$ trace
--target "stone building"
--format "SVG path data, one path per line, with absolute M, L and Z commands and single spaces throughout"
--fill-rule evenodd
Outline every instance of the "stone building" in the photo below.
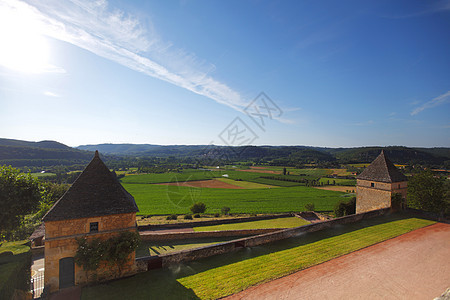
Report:
M 62 288 L 68 287 L 86 282 L 86 275 L 82 268 L 74 263 L 74 258 L 78 245 L 76 239 L 80 237 L 107 239 L 124 231 L 136 231 L 136 213 L 138 209 L 134 199 L 122 186 L 116 177 L 114 172 L 110 172 L 99 156 L 97 150 L 95 156 L 69 189 L 54 205 L 43 218 L 45 225 L 45 260 L 44 283 L 52 292 Z M 96 273 L 99 280 L 106 279 L 114 276 L 106 266 L 100 266 Z M 130 256 L 129 262 L 124 268 L 123 275 L 134 273 L 134 268 L 135 253 Z
M 391 198 L 394 193 L 398 193 L 401 194 L 403 199 L 406 199 L 407 187 L 407 179 L 405 175 L 403 175 L 385 155 L 383 150 L 381 153 L 361 174 L 357 176 L 356 195 L 357 195 L 356 204 L 356 213 L 360 213 L 378 209 L 392 207 Z

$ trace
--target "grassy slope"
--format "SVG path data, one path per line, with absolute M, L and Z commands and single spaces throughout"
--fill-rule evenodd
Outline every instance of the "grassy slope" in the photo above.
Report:
M 275 228 L 286 228 L 299 227 L 310 223 L 300 218 L 294 217 L 290 217 L 286 218 L 279 218 L 275 219 L 263 220 L 249 222 L 237 223 L 225 224 L 210 226 L 194 227 L 194 231 L 207 231 L 230 230 L 252 229 Z
M 343 199 L 344 193 L 331 191 L 322 190 L 306 187 L 275 188 L 269 189 L 254 189 L 250 190 L 242 189 L 226 189 L 196 188 L 172 186 L 149 185 L 143 184 L 123 184 L 126 190 L 131 193 L 134 197 L 140 210 L 139 214 L 179 214 L 190 213 L 189 209 L 194 202 L 204 202 L 207 207 L 207 213 L 220 213 L 222 207 L 227 206 L 231 208 L 231 213 L 271 213 L 295 211 L 300 211 L 304 209 L 304 205 L 308 203 L 314 203 L 316 210 L 333 210 L 336 203 Z
M 142 273 L 130 278 L 91 287 L 84 288 L 82 292 L 82 299 L 122 299 L 124 294 L 129 298 L 140 299 L 214 299 L 235 293 L 261 282 L 268 281 L 377 243 L 434 223 L 433 221 L 414 218 L 397 214 L 346 225 L 318 232 L 305 234 L 301 236 L 257 247 L 249 248 L 172 267 Z

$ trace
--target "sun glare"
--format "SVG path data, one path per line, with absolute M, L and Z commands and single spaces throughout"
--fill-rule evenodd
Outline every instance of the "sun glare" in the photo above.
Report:
M 46 38 L 42 36 L 39 31 L 40 25 L 38 21 L 27 11 L 14 8 L 12 9 L 0 10 L 0 65 L 16 71 L 28 73 L 42 73 L 47 71 L 51 67 L 49 63 L 49 47 Z

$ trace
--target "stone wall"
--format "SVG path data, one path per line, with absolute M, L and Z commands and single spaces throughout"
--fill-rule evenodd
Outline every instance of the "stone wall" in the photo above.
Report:
M 400 193 L 402 196 L 402 198 L 406 198 L 407 190 L 407 182 L 386 183 L 357 179 L 356 193 L 357 197 L 356 202 L 356 213 L 360 213 L 373 210 L 391 207 L 391 198 L 393 193 Z
M 251 237 L 239 239 L 214 245 L 208 246 L 171 253 L 155 256 L 143 257 L 136 260 L 136 269 L 141 272 L 156 268 L 165 267 L 173 264 L 195 260 L 206 257 L 226 253 L 245 247 L 251 247 L 273 242 L 284 239 L 294 237 L 306 232 L 313 232 L 329 228 L 338 225 L 358 222 L 362 220 L 383 215 L 391 209 L 381 209 L 373 211 L 347 216 L 327 221 L 306 225 L 299 227 L 280 230 Z
M 143 231 L 139 232 L 142 240 L 147 241 L 159 241 L 178 240 L 182 239 L 205 238 L 226 237 L 230 237 L 247 236 L 256 235 L 278 231 L 281 229 L 249 229 L 247 230 L 238 230 L 216 231 L 187 232 L 171 233 L 158 233 L 158 231 Z
M 59 262 L 61 258 L 74 257 L 78 246 L 76 238 L 85 236 L 89 239 L 96 238 L 103 240 L 107 239 L 125 230 L 135 230 L 135 213 L 130 213 L 126 214 L 121 214 L 106 216 L 58 221 L 49 221 L 45 223 L 46 232 L 45 239 L 45 259 L 44 284 L 50 286 L 50 293 L 59 289 Z M 75 285 L 86 283 L 86 275 L 82 268 L 75 264 Z M 98 271 L 98 275 L 99 279 L 109 279 L 115 276 L 107 266 L 101 266 Z M 124 274 L 132 273 L 134 270 L 134 261 L 135 257 L 133 253 L 130 257 L 130 262 L 124 269 Z M 98 222 L 98 232 L 93 233 L 89 233 L 89 224 L 92 222 Z

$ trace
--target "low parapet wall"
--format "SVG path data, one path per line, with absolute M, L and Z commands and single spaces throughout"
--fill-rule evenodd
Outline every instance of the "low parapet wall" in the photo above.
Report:
M 187 232 L 167 233 L 158 233 L 158 231 L 145 231 L 139 232 L 141 239 L 145 241 L 159 241 L 178 240 L 182 239 L 205 238 L 228 237 L 250 236 L 253 235 L 258 235 L 278 231 L 281 229 L 249 229 L 247 230 L 238 230 L 216 231 Z
M 390 208 L 386 208 L 343 217 L 294 228 L 284 229 L 251 237 L 244 238 L 209 246 L 200 247 L 200 248 L 184 250 L 179 252 L 165 254 L 157 256 L 142 257 L 136 260 L 137 269 L 142 272 L 152 269 L 164 267 L 181 262 L 185 262 L 220 254 L 227 253 L 245 247 L 251 247 L 268 243 L 297 236 L 302 233 L 319 231 L 325 229 L 338 225 L 358 222 L 364 219 L 367 219 L 383 215 L 390 211 Z
M 144 225 L 138 226 L 138 230 L 141 231 L 155 230 L 168 229 L 182 228 L 193 227 L 206 226 L 226 224 L 247 222 L 252 221 L 264 220 L 271 219 L 291 217 L 294 215 L 291 213 L 281 214 L 260 216 L 237 218 L 224 219 L 218 220 L 198 221 L 182 223 L 170 224 L 164 224 Z

